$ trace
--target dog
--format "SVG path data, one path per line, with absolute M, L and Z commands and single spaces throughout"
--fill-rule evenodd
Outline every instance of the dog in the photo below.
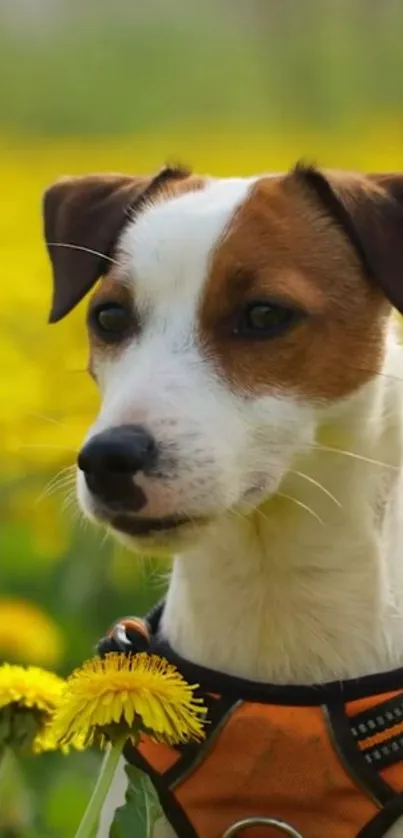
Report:
M 102 392 L 102 406 L 78 456 L 77 494 L 84 515 L 109 529 L 122 543 L 140 553 L 175 556 L 158 632 L 173 654 L 201 674 L 218 672 L 235 684 L 269 685 L 270 696 L 283 689 L 321 690 L 319 685 L 365 683 L 364 705 L 370 688 L 392 703 L 403 688 L 403 491 L 402 353 L 394 309 L 403 312 L 403 175 L 338 172 L 299 163 L 290 172 L 245 178 L 200 177 L 183 168 L 167 166 L 154 176 L 97 175 L 62 179 L 48 188 L 44 200 L 45 237 L 55 280 L 50 322 L 64 318 L 96 285 L 88 307 L 89 371 Z M 367 795 L 374 832 L 331 828 L 313 821 L 283 818 L 278 791 L 264 819 L 229 828 L 189 827 L 183 834 L 208 836 L 244 834 L 256 838 L 287 833 L 312 838 L 349 838 L 357 834 L 403 836 L 402 777 L 395 781 L 401 758 L 389 768 L 383 765 L 380 781 L 390 793 Z M 98 834 L 106 837 L 112 810 L 123 792 L 114 788 Z M 387 726 L 398 756 L 399 706 L 395 705 Z M 165 820 L 158 825 L 157 835 L 181 834 Z M 366 738 L 358 757 L 378 758 Z M 366 783 L 359 765 L 356 789 Z M 263 754 L 270 773 L 277 770 Z

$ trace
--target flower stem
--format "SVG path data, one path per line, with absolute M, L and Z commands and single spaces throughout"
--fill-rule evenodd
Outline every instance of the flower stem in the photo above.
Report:
M 104 758 L 97 781 L 90 800 L 77 832 L 75 838 L 92 838 L 101 813 L 104 802 L 116 771 L 117 767 L 123 748 L 125 740 L 122 740 L 109 746 Z
M 10 770 L 13 760 L 12 751 L 6 746 L 0 755 L 0 801 L 1 803 L 8 793 L 8 790 Z

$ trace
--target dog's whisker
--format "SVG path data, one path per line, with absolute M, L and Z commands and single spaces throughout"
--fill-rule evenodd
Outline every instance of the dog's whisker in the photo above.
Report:
M 70 479 L 66 479 L 56 483 L 56 484 L 40 494 L 34 503 L 38 504 L 42 502 L 46 499 L 48 499 L 52 497 L 58 493 L 63 492 L 73 487 L 75 488 L 75 480 Z
M 62 469 L 55 475 L 51 479 L 40 493 L 35 502 L 39 503 L 45 498 L 53 494 L 64 487 L 69 485 L 75 481 L 75 467 L 73 464 Z
M 362 462 L 368 463 L 368 464 L 386 468 L 395 471 L 399 471 L 399 467 L 379 460 L 366 457 L 366 456 L 342 449 L 324 445 L 317 443 L 312 443 L 311 447 L 328 453 L 337 454 L 355 459 Z
M 75 464 L 71 464 L 64 467 L 53 476 L 46 485 L 45 489 L 46 488 L 50 487 L 61 478 L 64 478 L 68 476 L 72 476 L 76 468 Z
M 78 505 L 73 511 L 72 516 L 72 521 L 76 523 L 79 529 L 84 532 L 88 530 L 90 526 L 90 522 L 84 515 Z
M 276 496 L 288 500 L 307 512 L 316 520 L 323 526 L 324 522 L 317 513 L 313 510 L 306 504 L 292 496 L 281 492 L 276 492 Z
M 63 487 L 66 493 L 65 494 L 65 498 L 64 502 L 66 502 L 68 499 L 73 500 L 76 502 L 77 500 L 76 488 L 75 484 L 70 483 Z
M 161 586 L 157 579 L 157 569 L 153 563 L 153 558 L 149 555 L 142 554 L 141 558 L 140 569 L 142 585 L 147 586 L 152 585 L 156 588 Z
M 77 504 L 77 500 L 75 492 L 74 491 L 69 493 L 68 493 L 65 498 L 62 505 L 62 510 L 65 511 L 71 506 Z
M 52 491 L 57 491 L 66 489 L 71 487 L 75 488 L 76 484 L 76 480 L 75 469 L 74 472 L 70 474 L 63 475 L 52 487 Z
M 247 513 L 244 513 L 232 507 L 229 511 L 231 515 L 246 523 L 250 520 Z M 253 508 L 252 507 L 251 512 L 254 512 L 258 510 L 254 508 Z
M 66 423 L 61 422 L 61 421 L 54 418 L 55 417 L 51 417 L 38 413 L 30 413 L 26 414 L 27 418 L 31 418 L 40 419 L 49 423 L 52 424 L 62 427 L 67 427 Z
M 76 472 L 76 468 L 77 468 L 75 463 L 72 463 L 62 468 L 50 481 L 48 485 L 51 485 L 61 477 L 74 477 Z
M 88 531 L 89 527 L 91 526 L 89 520 L 83 515 L 82 511 L 78 505 L 74 507 L 69 507 L 64 513 L 68 515 L 70 523 L 81 532 Z
M 72 243 L 60 242 L 46 242 L 48 247 L 61 247 L 81 251 L 100 257 L 113 264 L 117 265 L 121 264 L 116 260 L 106 254 L 96 250 L 83 246 L 77 245 Z
M 76 506 L 74 503 L 73 499 L 69 499 L 67 502 L 63 503 L 62 507 L 61 508 L 61 513 L 63 514 L 71 512 L 73 513 L 76 512 Z
M 170 575 L 170 571 L 162 568 L 153 563 L 153 564 L 147 575 L 146 583 L 151 586 L 155 589 L 160 589 L 167 586 L 169 581 Z
M 267 515 L 260 507 L 256 507 L 252 512 L 258 514 L 267 524 L 269 521 L 269 519 Z
M 74 525 L 78 524 L 80 526 L 84 525 L 88 528 L 89 522 L 84 515 L 78 503 L 74 492 L 70 496 L 66 497 L 65 501 L 61 506 L 61 513 L 68 516 L 70 522 Z
M 330 499 L 334 502 L 336 506 L 340 509 L 342 508 L 342 504 L 338 500 L 325 486 L 318 481 L 303 472 L 296 470 L 290 469 L 290 473 L 294 474 L 304 479 L 319 489 Z
M 112 536 L 109 530 L 107 529 L 106 529 L 103 536 L 101 540 L 100 546 L 101 548 L 102 549 L 105 544 L 108 540 L 111 540 Z
M 375 377 L 379 377 L 386 378 L 399 383 L 403 384 L 403 377 L 398 376 L 388 373 L 382 371 L 378 371 L 367 368 L 364 368 L 355 366 L 349 368 L 355 371 L 369 373 Z

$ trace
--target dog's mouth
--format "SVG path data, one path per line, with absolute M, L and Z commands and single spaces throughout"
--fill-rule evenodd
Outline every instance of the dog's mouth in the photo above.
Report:
M 190 526 L 201 522 L 196 522 L 188 517 L 174 516 L 169 516 L 157 518 L 140 518 L 120 513 L 111 517 L 109 523 L 116 530 L 127 535 L 139 538 L 151 537 L 155 535 L 161 535 L 176 531 L 186 526 Z

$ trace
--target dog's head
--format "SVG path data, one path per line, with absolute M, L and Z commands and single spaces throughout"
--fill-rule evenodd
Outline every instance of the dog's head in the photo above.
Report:
M 315 439 L 318 411 L 361 391 L 382 366 L 391 304 L 403 311 L 403 176 L 358 176 L 298 166 L 288 174 L 247 179 L 215 179 L 196 177 L 181 169 L 165 169 L 155 177 L 94 176 L 61 180 L 47 191 L 44 205 L 45 235 L 54 273 L 53 323 L 66 315 L 102 277 L 89 305 L 90 370 L 102 391 L 102 407 L 79 455 L 78 497 L 84 511 L 135 544 L 149 538 L 176 546 L 189 532 L 232 510 L 254 507 L 276 491 L 296 452 Z

